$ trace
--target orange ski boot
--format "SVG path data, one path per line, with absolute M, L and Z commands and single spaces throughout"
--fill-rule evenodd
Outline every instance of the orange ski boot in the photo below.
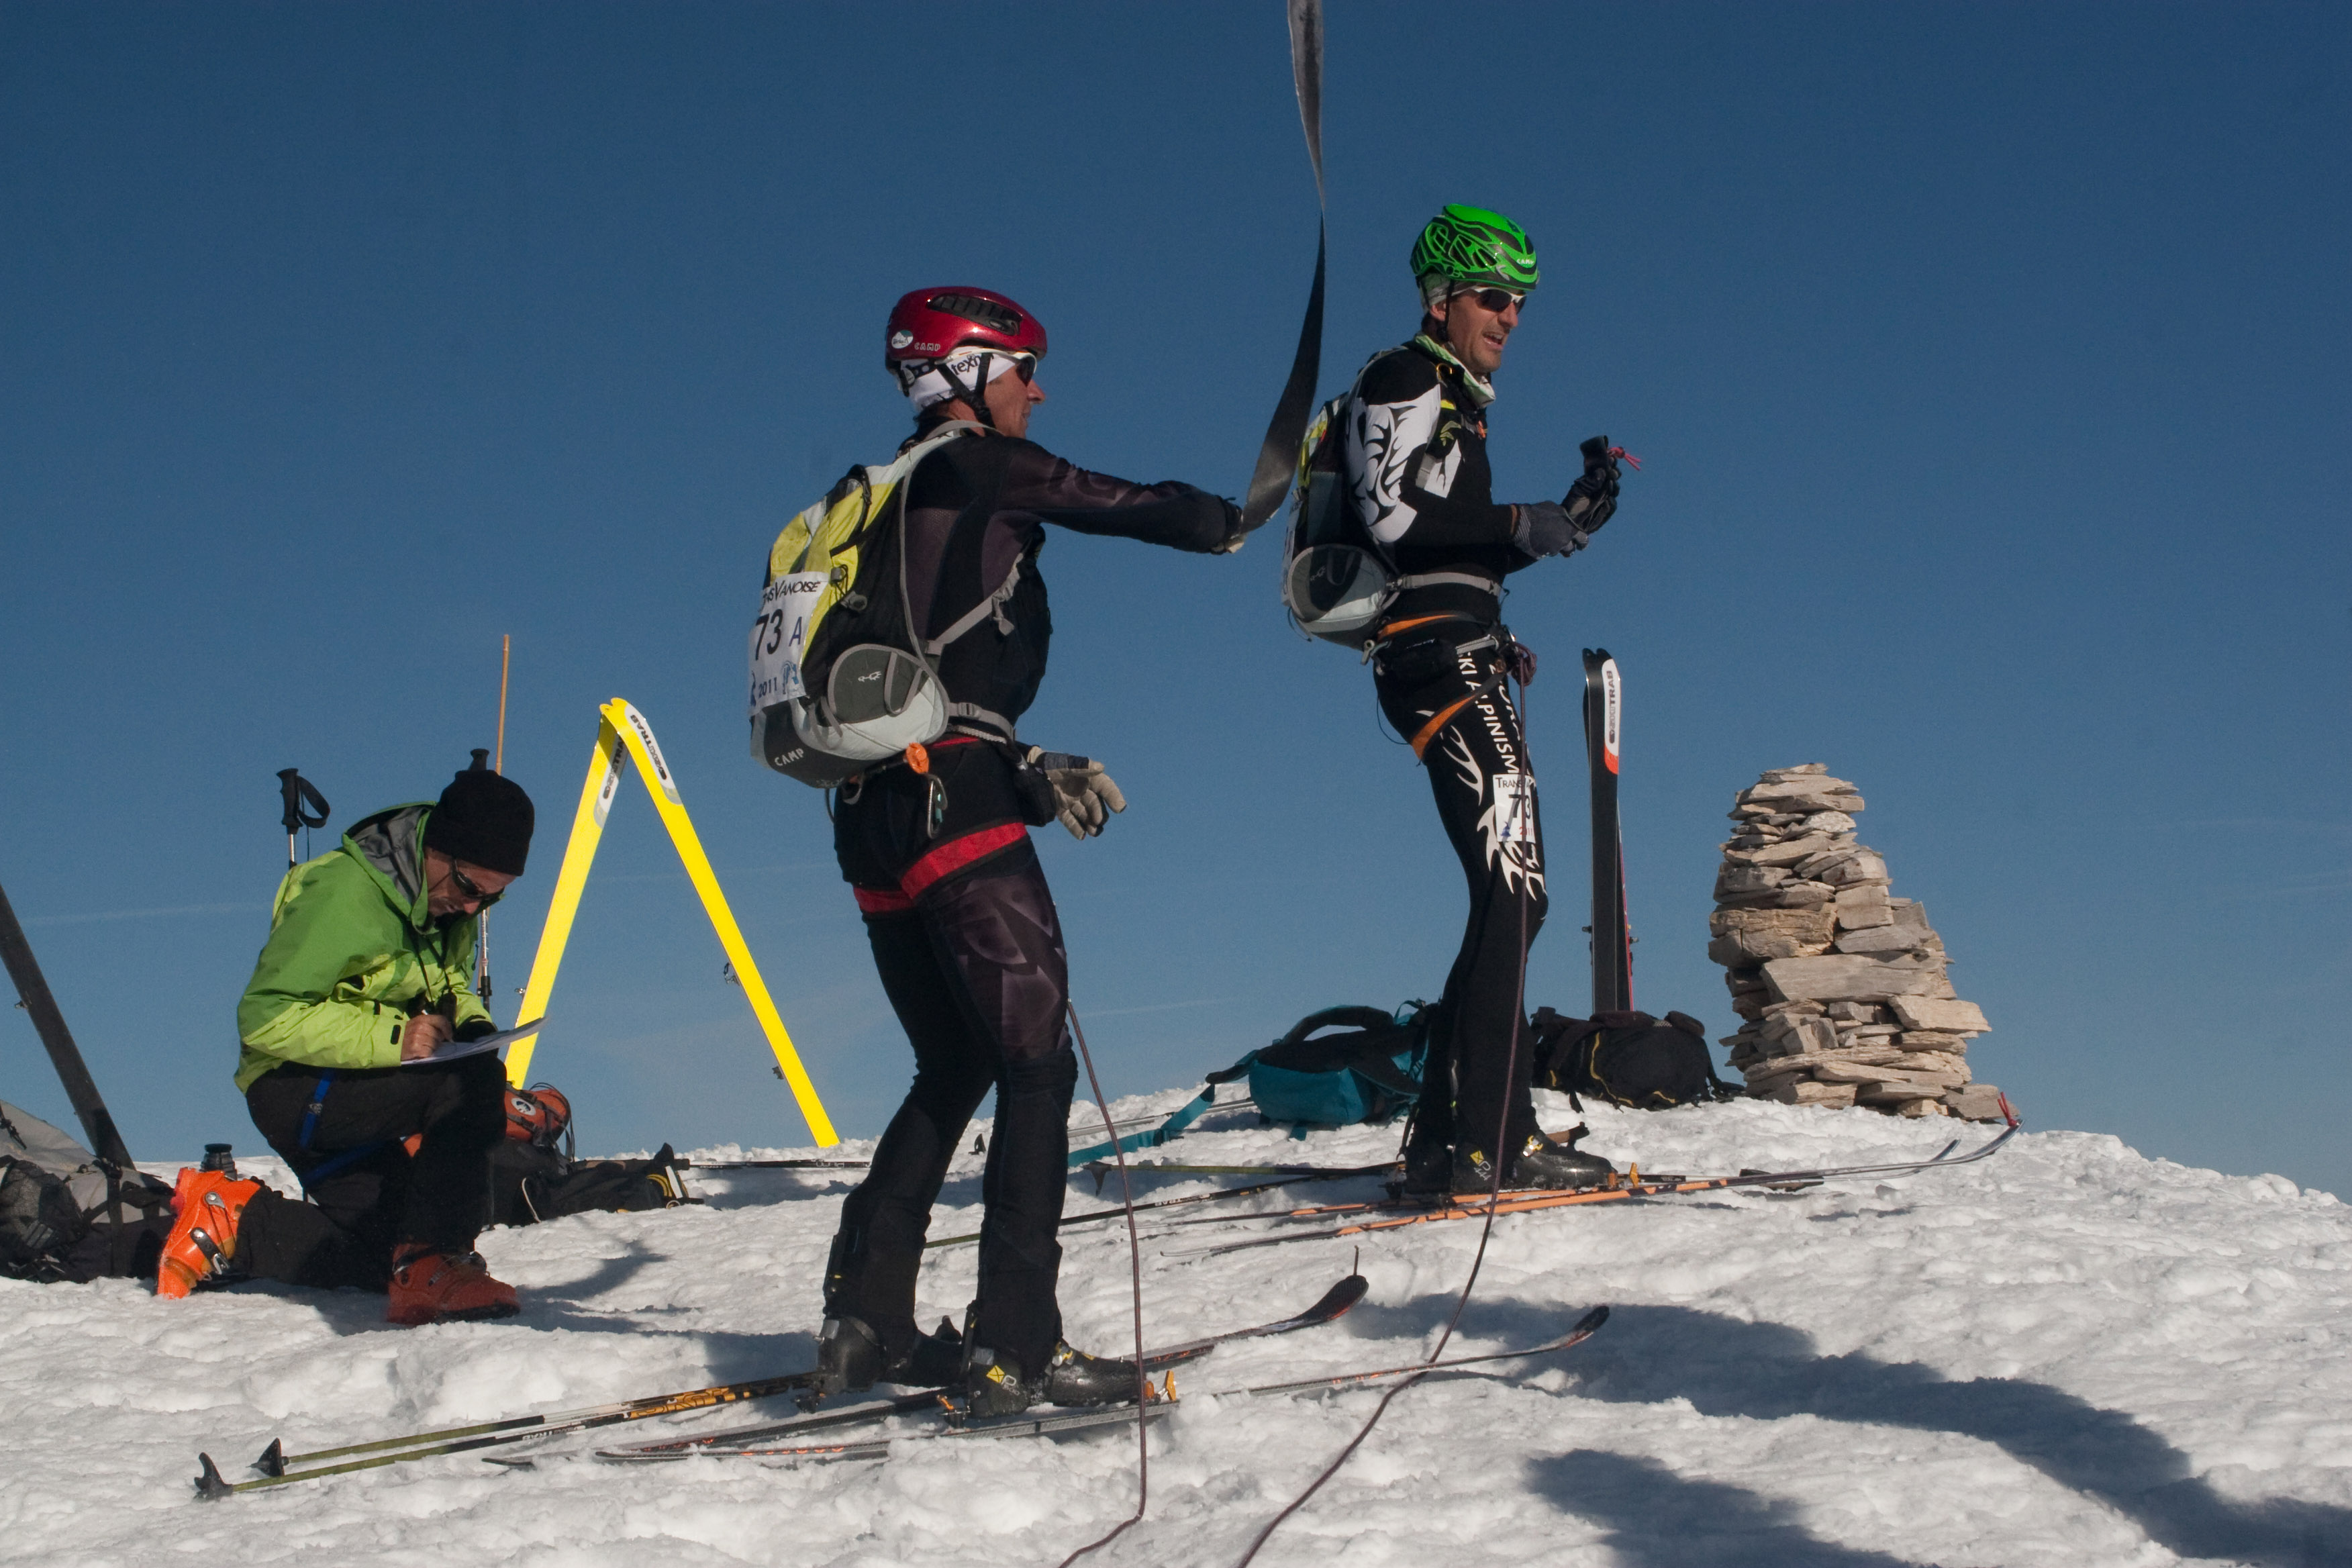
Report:
M 196 1287 L 233 1278 L 237 1226 L 243 1209 L 264 1184 L 256 1180 L 235 1178 L 224 1173 L 183 1167 L 178 1176 L 172 1205 L 177 1217 L 162 1250 L 157 1277 L 157 1295 L 169 1299 L 185 1298 Z
M 396 1253 L 389 1290 L 388 1321 L 411 1326 L 444 1321 L 501 1318 L 516 1314 L 520 1308 L 515 1289 L 489 1275 L 478 1253 L 442 1253 L 419 1244 L 404 1244 Z

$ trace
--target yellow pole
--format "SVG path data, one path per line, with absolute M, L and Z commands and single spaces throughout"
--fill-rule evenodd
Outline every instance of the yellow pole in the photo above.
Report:
M 518 1025 L 543 1017 L 607 816 L 619 784 L 627 750 L 609 721 L 600 723 L 597 739 L 518 1019 Z M 509 1047 L 505 1067 L 511 1084 L 524 1086 L 536 1042 L 536 1035 L 522 1037 Z
M 790 1087 L 819 1147 L 830 1147 L 840 1142 L 793 1047 L 726 900 L 648 724 L 632 705 L 616 697 L 601 709 L 600 756 L 604 734 L 616 732 L 630 753 L 712 923 L 737 977 L 745 991 L 784 1079 Z

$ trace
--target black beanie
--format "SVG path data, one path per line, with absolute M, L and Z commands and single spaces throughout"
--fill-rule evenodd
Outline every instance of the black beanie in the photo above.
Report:
M 536 815 L 531 802 L 520 786 L 483 766 L 487 752 L 477 750 L 472 766 L 456 774 L 427 819 L 424 841 L 426 847 L 488 870 L 519 877 L 524 871 Z

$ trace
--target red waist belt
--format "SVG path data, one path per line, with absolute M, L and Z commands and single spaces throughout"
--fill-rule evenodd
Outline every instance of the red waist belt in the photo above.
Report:
M 937 846 L 921 857 L 901 876 L 897 889 L 853 888 L 858 908 L 865 913 L 901 912 L 913 909 L 916 900 L 932 885 L 994 852 L 1023 839 L 1028 830 L 1024 824 L 1013 822 L 982 829 Z

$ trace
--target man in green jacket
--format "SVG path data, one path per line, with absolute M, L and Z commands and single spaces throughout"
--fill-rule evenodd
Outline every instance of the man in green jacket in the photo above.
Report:
M 515 1290 L 488 1275 L 473 1246 L 485 1216 L 488 1152 L 505 1133 L 505 1078 L 496 1052 L 453 1055 L 450 1048 L 496 1031 L 471 979 L 480 914 L 524 869 L 534 821 L 532 804 L 518 785 L 484 767 L 479 754 L 434 802 L 395 805 L 355 824 L 336 850 L 289 871 L 278 892 L 269 935 L 237 1010 L 242 1055 L 235 1078 L 257 1129 L 304 1184 L 307 1205 L 222 1173 L 183 1170 L 175 1202 L 179 1217 L 158 1269 L 159 1294 L 182 1297 L 197 1285 L 241 1276 L 387 1291 L 391 1321 L 405 1323 L 509 1315 L 519 1310 Z

